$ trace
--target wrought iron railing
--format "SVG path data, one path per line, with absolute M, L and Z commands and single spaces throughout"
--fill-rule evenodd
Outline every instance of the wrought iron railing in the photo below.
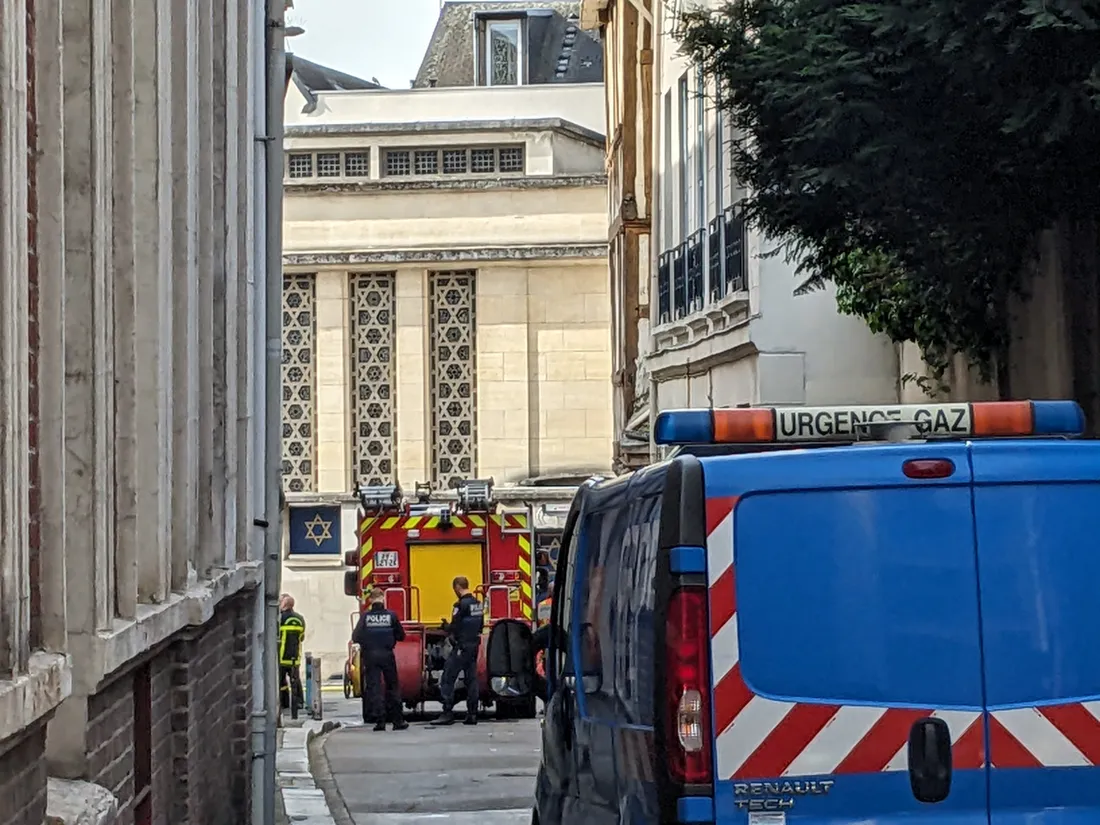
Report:
M 709 222 L 707 243 L 708 249 L 708 289 L 710 300 L 716 301 L 723 297 L 724 291 L 724 279 L 725 261 L 722 241 L 724 236 L 724 219 L 720 215 Z
M 706 300 L 706 294 L 704 284 L 705 272 L 706 230 L 701 229 L 690 235 L 685 244 L 686 248 L 687 270 L 686 280 L 687 288 L 687 308 L 689 314 L 702 310 Z
M 657 281 L 658 303 L 658 324 L 668 324 L 672 319 L 672 286 L 671 282 L 672 252 L 665 252 L 659 256 Z
M 723 296 L 736 291 L 744 291 L 747 286 L 746 224 L 738 207 L 728 207 L 723 217 L 724 223 L 723 243 L 724 251 L 724 283 Z
M 681 244 L 672 251 L 673 287 L 673 318 L 678 319 L 683 318 L 688 314 L 687 291 L 687 242 Z

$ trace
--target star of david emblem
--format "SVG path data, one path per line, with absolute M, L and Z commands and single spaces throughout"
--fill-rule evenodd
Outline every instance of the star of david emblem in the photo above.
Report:
M 305 523 L 306 532 L 305 538 L 314 542 L 315 546 L 319 547 L 323 542 L 332 538 L 330 530 L 332 522 L 321 519 L 318 512 L 311 521 Z

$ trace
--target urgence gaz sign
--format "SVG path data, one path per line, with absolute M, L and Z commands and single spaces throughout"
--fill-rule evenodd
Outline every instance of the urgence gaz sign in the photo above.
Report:
M 920 435 L 946 437 L 971 435 L 973 431 L 970 404 L 956 404 L 906 405 L 802 408 L 776 409 L 776 441 L 799 441 L 855 436 L 860 425 L 866 424 L 896 422 L 914 422 Z

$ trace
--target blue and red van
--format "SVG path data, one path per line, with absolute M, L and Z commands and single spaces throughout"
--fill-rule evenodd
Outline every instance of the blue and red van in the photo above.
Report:
M 580 488 L 569 515 L 556 570 L 541 764 L 532 819 L 544 825 L 619 825 L 714 822 L 729 825 L 936 822 L 945 825 L 1071 825 L 1100 822 L 1100 442 L 1083 439 L 1084 415 L 1073 401 L 1016 401 L 964 404 L 666 411 L 654 422 L 656 443 L 679 446 L 676 457 L 613 480 L 592 480 Z M 530 630 L 501 624 L 489 638 L 489 660 L 504 670 L 532 658 L 516 654 Z

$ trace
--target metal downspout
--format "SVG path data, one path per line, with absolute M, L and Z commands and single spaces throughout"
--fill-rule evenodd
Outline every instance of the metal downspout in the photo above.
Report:
M 281 477 L 281 327 L 282 320 L 283 118 L 286 83 L 286 63 L 284 33 L 285 0 L 264 0 L 263 11 L 265 93 L 263 138 L 265 182 L 264 189 L 264 291 L 264 442 L 264 567 L 263 646 L 262 650 L 264 689 L 263 773 L 262 792 L 263 825 L 275 825 L 277 723 L 278 719 L 278 666 L 275 649 L 278 632 L 278 603 L 281 590 L 282 502 Z

